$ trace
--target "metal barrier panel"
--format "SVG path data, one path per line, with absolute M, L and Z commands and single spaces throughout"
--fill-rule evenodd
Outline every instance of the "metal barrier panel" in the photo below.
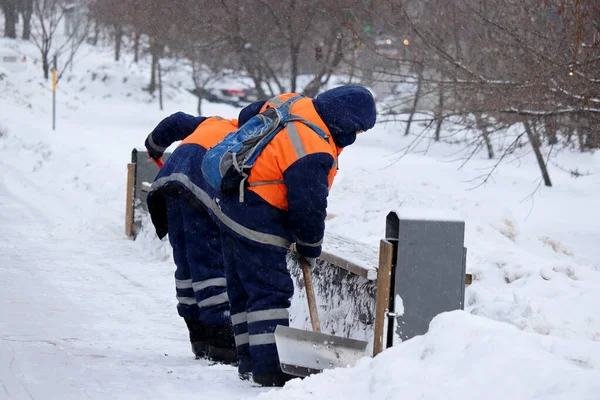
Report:
M 388 216 L 386 234 L 396 247 L 395 263 L 392 268 L 392 294 L 390 298 L 390 320 L 392 329 L 388 332 L 388 346 L 427 332 L 431 320 L 440 313 L 464 308 L 465 274 L 464 221 L 436 219 L 403 218 L 392 212 Z
M 134 219 L 133 234 L 135 238 L 141 227 L 140 219 L 135 217 L 135 215 L 140 215 L 139 212 L 146 213 L 148 212 L 146 203 L 147 191 L 144 187 L 144 182 L 151 185 L 159 171 L 156 163 L 150 161 L 147 152 L 134 149 L 132 151 L 132 162 L 135 166 L 134 195 Z M 171 153 L 164 153 L 162 160 L 167 161 Z

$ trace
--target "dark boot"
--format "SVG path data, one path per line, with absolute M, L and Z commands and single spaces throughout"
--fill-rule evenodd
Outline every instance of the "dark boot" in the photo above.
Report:
M 196 357 L 196 359 L 205 358 L 207 357 L 209 348 L 209 340 L 208 342 L 206 327 L 196 318 L 188 317 L 184 317 L 184 320 L 188 328 L 189 332 L 189 336 L 191 344 L 192 350 Z
M 280 387 L 284 386 L 286 382 L 294 378 L 294 376 L 286 374 L 282 372 L 277 373 L 257 376 L 255 374 L 253 377 L 254 382 L 262 386 L 271 387 Z
M 208 356 L 209 360 L 226 364 L 237 365 L 237 353 L 232 328 L 229 324 L 228 326 L 216 327 L 207 327 L 207 333 L 209 345 L 208 352 Z
M 238 375 L 241 380 L 250 380 L 252 377 L 252 362 L 250 357 L 238 357 Z

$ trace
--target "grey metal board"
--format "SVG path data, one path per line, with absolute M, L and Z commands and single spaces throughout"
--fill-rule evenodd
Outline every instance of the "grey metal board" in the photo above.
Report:
M 464 222 L 452 220 L 424 220 L 395 218 L 390 214 L 385 235 L 391 238 L 397 237 L 397 250 L 392 283 L 391 309 L 396 315 L 393 337 L 393 344 L 404 341 L 427 332 L 431 320 L 440 313 L 464 308 L 465 267 Z
M 134 149 L 132 151 L 132 163 L 136 164 L 134 200 L 135 208 L 141 207 L 146 213 L 147 211 L 146 199 L 147 193 L 142 190 L 142 183 L 147 182 L 151 184 L 154 180 L 159 170 L 155 162 L 150 162 L 147 152 Z M 171 153 L 164 153 L 162 160 L 166 163 Z

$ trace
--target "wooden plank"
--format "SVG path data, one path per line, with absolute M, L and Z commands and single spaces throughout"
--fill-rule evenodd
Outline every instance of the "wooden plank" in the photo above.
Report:
M 389 303 L 391 284 L 391 274 L 393 254 L 393 250 L 394 246 L 388 241 L 384 239 L 380 241 L 379 264 L 377 275 L 377 291 L 376 298 L 375 319 L 374 334 L 373 357 L 383 351 L 384 347 L 384 330 L 386 317 L 386 313 Z
M 323 240 L 323 252 L 329 253 L 337 255 L 358 265 L 364 269 L 371 270 L 373 275 L 373 280 L 375 280 L 377 268 L 379 246 L 375 247 L 359 241 L 354 240 L 353 238 L 341 235 L 331 231 L 326 231 Z
M 334 254 L 323 251 L 319 258 L 325 261 L 338 267 L 346 270 L 356 275 L 364 277 L 370 280 L 375 280 L 377 277 L 377 272 L 373 269 L 366 268 L 359 265 L 350 261 L 344 259 Z
M 126 198 L 125 228 L 125 232 L 128 238 L 133 238 L 134 234 L 134 197 L 135 171 L 136 163 L 129 163 L 127 166 L 127 175 Z
M 472 274 L 467 273 L 465 276 L 465 286 L 467 286 L 471 285 L 473 281 L 473 277 Z

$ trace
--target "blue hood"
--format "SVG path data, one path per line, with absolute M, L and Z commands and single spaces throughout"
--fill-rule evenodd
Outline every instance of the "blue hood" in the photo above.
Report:
M 375 124 L 376 120 L 376 108 L 374 99 L 370 91 L 361 86 L 350 86 L 342 86 L 328 90 L 318 95 L 313 101 L 316 110 L 327 126 L 333 138 L 336 145 L 341 148 L 345 147 L 353 143 L 356 139 L 355 131 L 365 131 L 372 128 Z
M 312 101 L 317 112 L 330 131 L 336 145 L 340 148 L 348 146 L 356 140 L 355 132 L 371 129 L 376 123 L 376 108 L 373 96 L 367 89 L 361 86 L 349 85 L 331 89 L 320 94 Z M 238 117 L 238 126 L 245 124 L 249 119 L 258 114 L 266 101 L 253 102 L 241 110 Z

